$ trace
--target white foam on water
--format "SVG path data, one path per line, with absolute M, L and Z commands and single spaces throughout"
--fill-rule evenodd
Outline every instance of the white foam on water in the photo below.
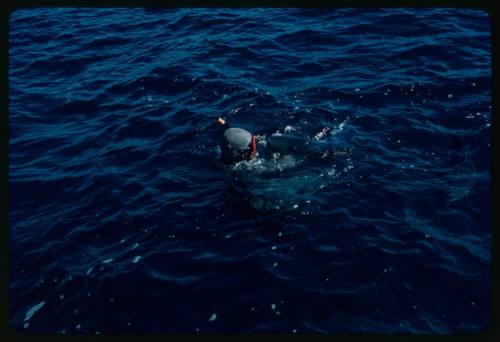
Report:
M 336 178 L 338 177 L 338 173 L 336 169 L 336 168 L 335 164 L 331 169 L 327 170 L 327 174 L 329 177 Z
M 137 263 L 141 258 L 141 256 L 135 256 L 132 261 L 133 263 Z
M 217 316 L 216 312 L 215 314 L 214 312 L 209 319 L 209 322 L 212 322 L 216 320 Z
M 344 130 L 345 125 L 349 119 L 350 118 L 347 118 L 341 122 L 338 126 L 338 127 L 331 130 L 330 132 L 330 136 L 333 136 L 340 132 Z
M 278 153 L 275 153 L 272 159 L 267 160 L 262 158 L 258 158 L 250 160 L 244 160 L 237 163 L 231 168 L 235 171 L 248 171 L 256 173 L 269 173 L 283 170 L 295 167 L 301 162 L 296 159 L 290 155 L 286 155 L 282 156 Z
M 92 272 L 93 268 L 94 267 L 90 267 L 86 272 L 86 274 L 90 274 Z
M 25 329 L 29 327 L 29 322 L 25 322 L 23 326 Z
M 106 264 L 111 262 L 115 259 L 112 258 L 108 259 L 107 259 L 101 262 L 104 263 Z
M 137 248 L 139 245 L 138 243 L 135 243 L 132 248 L 132 250 Z
M 274 310 L 276 309 L 276 305 L 274 304 L 275 303 L 271 304 L 271 309 Z
M 26 315 L 24 321 L 26 321 L 30 320 L 33 315 L 45 305 L 45 301 L 43 301 L 39 303 L 30 308 L 26 313 Z
M 317 141 L 319 141 L 326 137 L 330 129 L 327 127 L 324 128 L 314 136 L 314 139 Z

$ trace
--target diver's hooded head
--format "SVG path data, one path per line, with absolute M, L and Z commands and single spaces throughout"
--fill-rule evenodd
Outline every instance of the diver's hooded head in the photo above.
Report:
M 256 137 L 246 130 L 241 128 L 227 128 L 224 132 L 221 147 L 222 158 L 224 162 L 230 163 L 237 162 L 244 160 L 250 160 L 256 155 Z M 222 118 L 217 121 L 222 125 L 226 125 Z

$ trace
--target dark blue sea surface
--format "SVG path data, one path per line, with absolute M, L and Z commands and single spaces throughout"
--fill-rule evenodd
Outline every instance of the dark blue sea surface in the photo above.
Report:
M 491 324 L 491 41 L 489 14 L 474 9 L 141 9 L 37 8 L 16 10 L 9 21 L 9 141 L 10 323 L 14 330 L 43 333 L 258 333 L 446 333 L 479 332 Z M 258 158 L 229 165 L 220 162 L 220 128 L 215 123 L 218 116 L 257 135 Z M 321 147 L 318 153 L 265 154 L 267 136 L 276 132 L 305 137 Z

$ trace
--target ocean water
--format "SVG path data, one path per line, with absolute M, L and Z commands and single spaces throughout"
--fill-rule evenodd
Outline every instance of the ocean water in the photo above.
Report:
M 482 332 L 491 322 L 491 45 L 489 14 L 474 9 L 164 9 L 105 9 L 37 8 L 15 10 L 9 20 L 9 213 L 10 259 L 9 287 L 10 325 L 17 331 L 66 334 L 147 333 L 457 333 Z M 220 161 L 220 130 L 214 122 L 218 116 L 257 135 L 259 156 L 253 161 L 227 165 Z M 318 153 L 265 154 L 266 137 L 276 131 L 304 137 L 322 147 Z

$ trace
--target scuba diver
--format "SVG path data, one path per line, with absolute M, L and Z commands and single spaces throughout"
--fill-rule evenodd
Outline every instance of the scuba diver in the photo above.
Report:
M 221 152 L 222 160 L 227 163 L 234 163 L 245 160 L 255 159 L 257 155 L 257 150 L 256 135 L 244 129 L 230 127 L 223 118 L 218 118 L 217 123 L 225 128 L 223 139 L 221 146 Z M 325 148 L 323 144 L 319 144 L 306 138 L 292 135 L 284 135 L 280 133 L 274 133 L 266 138 L 266 144 L 267 150 L 271 152 L 288 153 L 296 152 L 301 153 L 315 154 Z M 322 131 L 323 134 L 328 133 L 331 129 L 327 128 Z
M 226 162 L 230 163 L 245 160 L 255 159 L 257 154 L 256 140 L 256 136 L 244 129 L 240 128 L 233 128 L 228 125 L 224 119 L 218 117 L 217 123 L 225 127 L 223 143 L 221 145 L 222 159 Z

